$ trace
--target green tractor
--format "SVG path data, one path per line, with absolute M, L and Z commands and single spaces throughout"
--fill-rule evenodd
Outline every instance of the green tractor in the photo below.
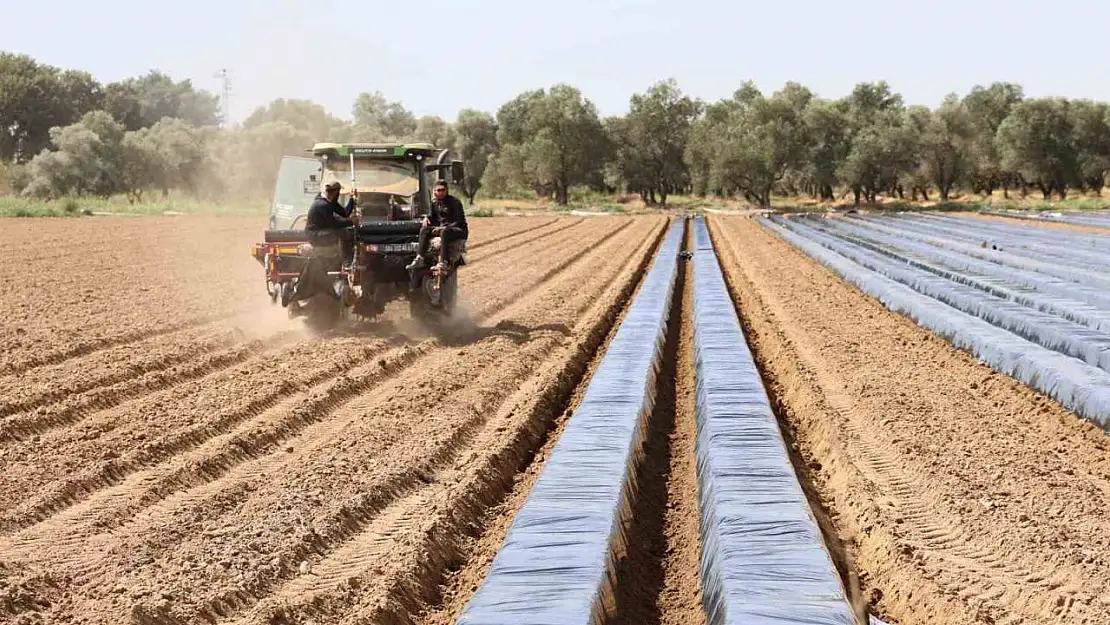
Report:
M 417 255 L 420 227 L 431 204 L 431 189 L 437 179 L 462 184 L 465 173 L 462 161 L 449 160 L 450 152 L 427 143 L 317 143 L 311 150 L 315 158 L 285 157 L 280 168 L 264 242 L 256 245 L 251 253 L 265 269 L 266 288 L 272 302 L 288 306 L 291 317 L 305 315 L 316 325 L 328 326 L 352 313 L 366 319 L 380 316 L 389 300 L 408 299 L 411 315 L 421 318 L 444 318 L 454 315 L 458 293 L 456 270 L 466 264 L 466 241 L 459 242 L 448 251 L 448 268 L 441 273 L 434 270 L 441 240 L 433 231 L 424 268 L 410 271 L 406 268 Z M 349 267 L 341 262 L 329 262 L 326 270 L 312 280 L 318 286 L 307 301 L 286 305 L 313 250 L 303 226 L 310 203 L 331 181 L 339 181 L 344 187 L 338 203 L 345 205 L 352 189 L 358 189 L 357 224 L 354 228 L 354 261 Z

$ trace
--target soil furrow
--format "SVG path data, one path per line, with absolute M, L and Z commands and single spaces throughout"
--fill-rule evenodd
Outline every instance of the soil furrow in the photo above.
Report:
M 9 323 L 0 333 L 0 347 L 6 356 L 0 361 L 0 376 L 22 374 L 42 366 L 61 364 L 68 360 L 229 319 L 258 307 L 244 304 L 243 292 L 253 296 L 263 293 L 260 267 L 244 254 L 260 238 L 264 220 L 233 218 L 234 226 L 223 226 L 221 219 L 201 218 L 182 220 L 152 218 L 115 225 L 123 242 L 131 235 L 139 245 L 122 245 L 115 239 L 82 243 L 83 255 L 78 260 L 96 262 L 97 280 L 90 283 L 87 277 L 88 265 L 69 273 L 48 272 L 37 278 L 50 284 L 28 285 L 24 272 L 17 276 L 24 287 L 0 305 L 0 311 Z M 505 228 L 517 234 L 537 230 L 534 226 L 520 226 L 533 219 L 484 219 L 472 229 L 471 243 L 481 245 L 502 235 Z M 36 256 L 53 261 L 55 252 L 47 246 L 36 246 Z M 51 224 L 36 229 L 35 237 L 46 236 L 58 226 Z M 230 274 L 221 268 L 230 266 L 236 269 Z M 546 220 L 536 219 L 542 226 Z
M 53 502 L 57 506 L 70 502 L 67 498 L 73 491 L 83 492 L 116 485 L 112 491 L 99 493 L 51 523 L 45 524 L 7 544 L 0 542 L 0 552 L 25 553 L 37 550 L 43 543 L 56 543 L 63 527 L 73 537 L 76 525 L 91 525 L 100 530 L 112 529 L 139 510 L 177 491 L 206 483 L 219 478 L 239 463 L 264 456 L 309 425 L 326 418 L 347 401 L 387 380 L 434 347 L 435 341 L 425 341 L 419 344 L 400 346 L 382 354 L 373 363 L 347 370 L 343 377 L 325 387 L 297 393 L 275 406 L 264 406 L 269 410 L 231 432 L 198 446 L 196 453 L 148 471 L 127 475 L 127 469 L 115 466 L 111 476 L 99 474 L 84 482 L 70 484 L 63 497 Z M 110 478 L 125 475 L 126 479 L 113 483 Z M 175 452 L 186 451 L 185 444 L 174 447 Z M 480 318 L 495 311 L 481 311 Z
M 172 379 L 175 384 L 197 378 L 226 366 L 240 363 L 251 355 L 250 348 L 260 346 L 262 342 L 233 346 L 234 338 L 241 335 L 241 331 L 226 329 L 218 332 L 215 345 L 207 344 L 192 337 L 175 337 L 171 344 L 175 350 L 169 354 L 158 353 L 141 361 L 105 350 L 98 352 L 118 363 L 126 363 L 125 370 L 89 377 L 85 368 L 102 371 L 105 366 L 94 363 L 80 363 L 81 368 L 74 372 L 82 377 L 62 387 L 56 382 L 67 373 L 64 368 L 58 372 L 41 372 L 53 381 L 44 390 L 26 399 L 0 403 L 0 418 L 41 407 L 65 397 L 65 404 L 56 404 L 45 414 L 24 415 L 20 418 L 0 420 L 0 443 L 25 437 L 29 434 L 40 434 L 53 427 L 70 424 L 91 411 L 109 408 L 141 394 L 170 387 L 170 382 L 161 383 L 161 379 Z M 508 237 L 540 232 L 523 244 L 533 244 L 582 222 L 578 220 L 549 231 L 539 231 L 554 222 L 548 222 L 537 228 L 514 232 Z M 497 249 L 485 250 L 470 262 L 470 266 L 491 258 L 497 258 L 507 250 Z M 279 344 L 282 338 L 294 336 L 293 329 L 286 329 L 266 343 Z M 204 361 L 159 375 L 157 373 L 202 357 Z M 146 351 L 167 349 L 165 344 L 157 343 L 140 347 Z M 230 348 L 226 352 L 210 356 L 216 345 Z M 13 393 L 4 393 L 4 386 L 0 383 L 0 397 L 16 397 Z M 496 237 L 486 243 L 501 241 L 506 237 Z M 60 364 L 78 365 L 67 359 Z M 21 384 L 24 379 L 16 377 L 15 384 Z M 127 388 L 119 388 L 121 382 L 127 382 Z M 142 374 L 152 374 L 146 377 L 135 379 Z
M 755 349 L 815 483 L 838 529 L 853 542 L 863 586 L 876 610 L 891 623 L 927 622 L 938 623 L 1057 622 L 1066 609 L 1070 622 L 1095 623 L 1110 619 L 1106 597 L 1110 548 L 1104 539 L 1110 524 L 1105 518 L 1107 474 L 1093 473 L 1105 465 L 1105 435 L 1010 380 L 1004 379 L 909 321 L 891 313 L 750 221 L 712 218 L 713 235 L 723 243 L 726 274 L 737 297 Z M 1050 579 L 1032 581 L 1038 571 L 1053 571 Z
M 233 330 L 218 330 L 198 333 L 173 341 L 176 350 L 170 353 L 159 353 L 154 349 L 158 343 L 141 345 L 135 350 L 112 350 L 102 353 L 105 357 L 82 363 L 77 371 L 69 371 L 63 366 L 46 366 L 32 376 L 11 376 L 0 379 L 0 427 L 0 437 L 4 437 L 3 430 L 4 418 L 49 404 L 62 401 L 73 396 L 102 387 L 112 386 L 145 374 L 164 370 L 233 346 L 239 341 L 238 333 Z M 67 374 L 74 379 L 66 379 Z
M 473 251 L 494 244 L 502 244 L 523 235 L 543 231 L 548 228 L 554 226 L 547 234 L 554 234 L 564 229 L 577 225 L 580 221 L 553 219 L 516 231 L 500 235 L 472 244 L 468 243 L 468 251 Z
M 32 525 L 102 489 L 120 483 L 137 470 L 160 463 L 227 431 L 238 424 L 261 415 L 295 393 L 327 382 L 350 367 L 379 353 L 389 342 L 378 340 L 368 342 L 362 353 L 348 354 L 341 360 L 335 360 L 298 379 L 268 382 L 260 391 L 234 396 L 235 403 L 227 404 L 232 397 L 217 390 L 194 408 L 197 415 L 204 415 L 196 423 L 149 440 L 148 428 L 138 422 L 134 436 L 141 444 L 121 446 L 112 439 L 101 445 L 100 460 L 91 467 L 76 472 L 56 466 L 46 467 L 37 466 L 38 474 L 23 476 L 8 476 L 7 482 L 28 483 L 26 487 L 8 490 L 3 494 L 12 494 L 31 487 L 30 478 L 40 483 L 37 494 L 0 513 L 0 527 L 6 532 Z M 205 379 L 158 393 L 165 394 L 175 390 L 196 391 L 205 386 Z M 87 430 L 94 441 L 102 437 L 95 427 Z M 157 406 L 172 404 L 173 398 L 155 399 Z M 34 455 L 24 452 L 21 457 L 27 462 L 34 461 Z M 51 475 L 50 481 L 43 483 L 43 475 Z
M 51 429 L 72 424 L 95 412 L 113 408 L 127 401 L 156 392 L 170 390 L 182 384 L 203 378 L 240 364 L 266 351 L 288 344 L 296 331 L 281 332 L 268 340 L 253 340 L 218 351 L 209 350 L 181 351 L 179 357 L 163 355 L 162 367 L 153 366 L 148 370 L 129 376 L 120 373 L 118 382 L 103 386 L 104 379 L 88 383 L 89 388 L 77 391 L 42 410 L 52 401 L 43 397 L 28 401 L 18 407 L 24 410 L 38 408 L 35 412 L 12 416 L 0 422 L 0 444 L 23 440 L 30 436 L 43 434 Z
M 228 312 L 220 315 L 184 321 L 163 323 L 155 326 L 108 336 L 82 340 L 61 350 L 26 356 L 22 358 L 9 358 L 0 364 L 0 375 L 21 375 L 39 367 L 60 364 L 69 360 L 102 351 L 160 337 L 166 337 L 176 333 L 201 327 L 234 317 L 237 312 Z
M 581 337 L 557 352 L 489 417 L 467 447 L 455 454 L 452 464 L 441 468 L 424 487 L 393 503 L 351 540 L 261 602 L 235 623 L 301 622 L 305 619 L 339 619 L 348 614 L 344 622 L 375 623 L 424 623 L 427 617 L 416 617 L 439 604 L 450 570 L 486 554 L 474 553 L 476 532 L 507 514 L 499 505 L 514 487 L 514 475 L 523 470 L 536 474 L 546 454 L 533 455 L 547 438 L 546 448 L 554 444 L 556 418 L 574 410 L 567 402 L 582 389 L 588 367 L 599 360 L 666 229 L 660 229 L 650 237 L 612 275 L 571 335 Z
M 192 599 L 176 601 L 186 615 L 195 601 L 217 614 L 241 605 L 241 592 L 229 589 L 218 562 L 230 561 L 233 577 L 241 570 L 253 596 L 274 582 L 273 575 L 286 575 L 315 550 L 336 548 L 355 533 L 356 526 L 428 478 L 427 462 L 443 465 L 484 423 L 512 388 L 567 338 L 557 323 L 572 321 L 586 308 L 596 304 L 597 284 L 607 284 L 624 255 L 613 253 L 643 239 L 646 223 L 635 228 L 628 231 L 627 224 L 613 223 L 602 245 L 582 243 L 592 251 L 576 268 L 537 296 L 506 310 L 508 324 L 496 324 L 492 334 L 460 349 L 446 348 L 420 358 L 429 365 L 443 359 L 439 371 L 415 364 L 416 378 L 378 388 L 343 409 L 344 426 L 332 432 L 328 444 L 292 453 L 279 470 L 244 492 L 219 494 L 218 498 L 175 513 L 156 526 L 129 527 L 100 549 L 84 553 L 90 567 L 99 570 L 86 583 L 110 573 L 130 579 L 136 592 L 153 581 L 188 584 Z M 266 554 L 281 554 L 280 571 L 259 575 L 258 566 L 241 567 L 253 544 Z M 201 570 L 188 566 L 178 568 L 197 547 L 216 558 Z M 237 527 L 236 538 L 215 533 L 218 527 Z M 151 622 L 160 622 L 158 605 L 146 607 Z M 160 556 L 153 564 L 145 561 L 152 548 Z M 402 446 L 406 431 L 417 436 Z M 474 377 L 472 385 L 454 381 Z M 137 596 L 146 604 L 150 599 L 142 592 Z M 393 452 L 385 439 L 396 440 Z M 262 548 L 260 543 L 273 543 L 275 548 Z M 524 322 L 540 324 L 513 328 Z M 351 475 L 353 465 L 364 469 Z M 422 422 L 411 421 L 418 414 Z
M 615 625 L 704 625 L 706 618 L 701 603 L 699 575 L 700 559 L 699 509 L 694 450 L 696 431 L 694 396 L 693 327 L 693 283 L 687 262 L 680 262 L 669 321 L 668 339 L 657 384 L 655 409 L 648 420 L 642 460 L 634 479 L 638 487 L 633 504 L 633 519 L 627 540 L 628 553 L 617 568 Z M 694 235 L 688 223 L 683 249 L 688 250 Z
M 257 362 L 242 371 L 255 386 L 250 396 L 236 390 L 242 383 L 242 375 L 226 377 L 227 391 L 207 380 L 182 386 L 180 395 L 189 399 L 199 417 L 180 432 L 171 432 L 152 441 L 142 438 L 138 449 L 122 455 L 115 450 L 134 446 L 118 442 L 123 436 L 141 436 L 147 420 L 121 415 L 113 416 L 114 422 L 122 424 L 125 417 L 129 426 L 122 431 L 103 418 L 83 424 L 85 432 L 60 432 L 58 442 L 80 445 L 84 455 L 99 458 L 97 469 L 73 475 L 75 466 L 37 465 L 31 474 L 9 476 L 5 495 L 15 494 L 20 490 L 15 484 L 38 482 L 40 492 L 48 471 L 60 476 L 68 472 L 71 476 L 39 493 L 30 504 L 22 504 L 6 514 L 0 513 L 0 527 L 10 528 L 13 518 L 23 518 L 15 527 L 24 527 L 72 503 L 92 490 L 117 483 L 136 469 L 154 464 L 223 433 L 250 418 L 256 417 L 296 392 L 323 383 L 363 361 L 388 345 L 381 339 L 373 338 L 369 343 L 348 338 L 353 349 L 334 343 L 313 346 L 311 351 L 324 357 L 326 364 L 300 371 L 288 363 L 275 369 L 274 363 L 282 361 L 281 353 L 269 357 L 269 361 Z M 530 275 L 514 289 L 503 288 L 507 277 L 517 272 L 511 262 L 470 274 L 470 280 L 479 280 L 476 286 L 463 285 L 464 300 L 472 295 L 481 297 L 487 302 L 479 314 L 493 314 L 567 266 L 582 255 L 582 237 L 572 232 L 533 250 L 517 249 L 507 260 L 517 256 L 528 257 L 541 251 L 562 260 L 538 276 Z M 156 412 L 150 412 L 149 419 L 157 419 L 162 430 L 169 426 L 158 407 L 181 402 L 176 398 L 154 396 L 148 402 Z M 20 458 L 32 463 L 46 451 L 43 443 L 19 449 Z M 586 239 L 616 235 L 616 230 L 587 235 Z M 236 400 L 247 399 L 246 403 L 227 405 L 226 392 Z M 211 400 L 211 407 L 196 403 L 196 399 Z M 405 341 L 402 335 L 393 335 L 390 342 Z M 329 345 L 335 345 L 336 351 L 329 355 Z M 631 221 L 616 222 L 627 228 Z M 206 392 L 193 396 L 202 387 Z M 295 360 L 311 360 L 301 356 Z

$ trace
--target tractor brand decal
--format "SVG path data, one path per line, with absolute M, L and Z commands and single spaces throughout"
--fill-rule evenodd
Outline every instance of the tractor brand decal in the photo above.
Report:
M 346 150 L 347 155 L 362 156 L 385 156 L 404 157 L 407 152 L 407 148 L 402 145 L 398 146 L 353 147 Z

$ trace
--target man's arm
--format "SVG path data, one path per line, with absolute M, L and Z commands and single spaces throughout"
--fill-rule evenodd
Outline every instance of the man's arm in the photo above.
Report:
M 433 203 L 425 217 L 429 226 L 434 228 L 444 226 L 444 220 L 439 210 L 436 210 L 436 205 Z
M 331 215 L 331 219 L 335 228 L 343 228 L 353 226 L 354 224 L 353 220 L 339 213 L 333 211 Z
M 350 196 L 347 203 L 345 207 L 341 213 L 343 217 L 349 218 L 353 213 L 356 206 L 356 202 L 354 197 Z

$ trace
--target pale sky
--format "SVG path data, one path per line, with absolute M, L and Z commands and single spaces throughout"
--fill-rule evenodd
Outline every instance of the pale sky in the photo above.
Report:
M 912 104 L 937 105 L 948 92 L 966 93 L 972 86 L 1002 79 L 1022 84 L 1028 96 L 1058 95 L 1110 101 L 1110 47 L 1106 42 L 1110 3 L 1103 0 L 758 0 L 562 0 L 558 2 L 491 0 L 254 0 L 193 0 L 177 3 L 135 0 L 0 0 L 0 50 L 28 54 L 45 63 L 86 70 L 105 83 L 155 69 L 218 93 L 217 71 L 226 67 L 232 75 L 231 118 L 241 120 L 256 107 L 279 97 L 313 99 L 346 120 L 357 93 L 378 89 L 418 114 L 437 114 L 452 120 L 461 107 L 491 111 L 524 90 L 566 81 L 580 88 L 604 115 L 624 113 L 630 95 L 663 78 L 674 77 L 685 92 L 711 101 L 729 95 L 747 78 L 769 94 L 791 79 L 803 83 L 825 98 L 843 97 L 856 82 L 885 79 Z

